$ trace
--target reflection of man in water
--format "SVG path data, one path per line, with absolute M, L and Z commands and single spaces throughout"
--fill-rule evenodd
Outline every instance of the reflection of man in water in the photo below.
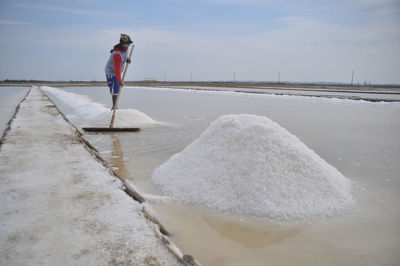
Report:
M 124 179 L 129 177 L 130 175 L 129 171 L 127 169 L 125 164 L 123 160 L 123 154 L 121 148 L 120 141 L 118 137 L 119 136 L 112 135 L 112 139 L 113 147 L 110 161 L 112 166 L 118 168 L 115 172 L 119 177 L 124 178 Z
M 113 106 L 111 110 L 117 108 L 115 104 L 119 90 L 123 87 L 123 81 L 122 83 L 121 73 L 125 64 L 125 62 L 129 64 L 131 62 L 127 55 L 127 51 L 131 43 L 133 43 L 128 35 L 124 34 L 121 34 L 119 43 L 116 45 L 114 47 L 110 52 L 111 53 L 105 67 L 105 72 L 108 86 L 112 95 L 112 100 Z

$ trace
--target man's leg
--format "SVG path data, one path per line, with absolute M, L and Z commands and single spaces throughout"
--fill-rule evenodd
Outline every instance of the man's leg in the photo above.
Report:
M 114 107 L 117 108 L 115 107 L 116 105 L 117 95 L 112 95 L 112 100 L 113 104 L 112 109 L 113 111 Z
M 112 110 L 114 110 L 114 106 L 117 109 L 116 103 L 118 94 L 119 92 L 119 84 L 116 77 L 114 76 L 112 76 L 112 101 L 113 105 L 111 109 Z

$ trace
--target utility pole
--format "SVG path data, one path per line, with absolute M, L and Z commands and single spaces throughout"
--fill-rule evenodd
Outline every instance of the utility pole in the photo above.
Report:
M 354 73 L 356 71 L 352 71 L 351 85 L 352 87 L 353 83 Z
M 280 83 L 280 72 L 278 72 L 278 83 Z
M 234 81 L 236 81 L 235 76 L 235 71 L 234 74 Z
M 190 74 L 190 82 L 192 82 L 192 71 Z

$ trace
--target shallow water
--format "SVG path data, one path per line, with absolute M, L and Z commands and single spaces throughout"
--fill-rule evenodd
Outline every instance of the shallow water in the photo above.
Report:
M 287 95 L 312 96 L 320 96 L 332 98 L 349 98 L 362 99 L 372 101 L 400 101 L 400 91 L 395 88 L 381 88 L 374 91 L 360 91 L 360 89 L 351 87 L 340 89 L 336 89 L 312 88 L 307 89 L 303 88 L 294 88 L 296 87 L 288 88 L 281 87 L 279 88 L 264 87 L 242 88 L 235 88 L 215 87 L 193 86 L 177 86 L 174 88 L 181 88 L 197 90 L 225 91 L 235 91 L 266 94 Z
M 181 206 L 173 203 L 153 203 L 152 205 L 162 222 L 171 233 L 173 241 L 186 253 L 190 253 L 204 265 L 400 265 L 400 212 L 398 206 L 400 195 L 400 107 L 399 103 L 376 103 L 318 98 L 286 96 L 251 95 L 228 93 L 178 91 L 126 87 L 119 103 L 120 108 L 135 108 L 164 124 L 144 128 L 138 134 L 85 134 L 86 138 L 97 147 L 104 157 L 111 162 L 119 174 L 132 180 L 144 193 L 163 194 L 151 181 L 151 172 L 199 136 L 210 123 L 222 114 L 239 113 L 248 113 L 267 116 L 298 137 L 309 147 L 354 182 L 357 204 L 349 214 L 306 222 L 286 222 L 259 220 L 213 213 Z M 64 88 L 64 90 L 89 96 L 97 102 L 112 103 L 107 88 L 87 87 L 83 88 Z M 59 99 L 52 97 L 65 114 L 79 127 L 84 119 L 76 115 L 76 110 Z
M 15 109 L 19 103 L 23 98 L 26 94 L 26 93 L 29 88 L 25 87 L 0 87 L 0 135 L 1 137 L 3 133 L 7 126 L 8 121 L 11 119 L 15 111 Z

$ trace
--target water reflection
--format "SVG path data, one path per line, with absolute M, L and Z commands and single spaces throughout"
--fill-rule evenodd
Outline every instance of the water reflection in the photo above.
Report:
M 228 240 L 233 241 L 244 246 L 245 247 L 251 249 L 258 249 L 267 246 L 276 244 L 294 236 L 300 233 L 304 229 L 305 225 L 275 224 L 268 224 L 264 222 L 248 219 L 240 219 L 228 216 L 216 215 L 202 215 L 202 219 L 222 237 Z
M 26 95 L 28 88 L 24 88 L 14 87 L 13 88 L 7 87 L 1 87 L 0 90 L 0 138 L 7 127 L 7 124 L 13 115 L 15 111 L 15 109 L 19 103 L 23 98 Z
M 112 166 L 117 175 L 124 179 L 126 179 L 133 180 L 132 176 L 125 163 L 123 154 L 121 146 L 120 138 L 119 138 L 118 134 L 111 134 L 112 142 L 112 151 L 110 159 L 111 166 Z

